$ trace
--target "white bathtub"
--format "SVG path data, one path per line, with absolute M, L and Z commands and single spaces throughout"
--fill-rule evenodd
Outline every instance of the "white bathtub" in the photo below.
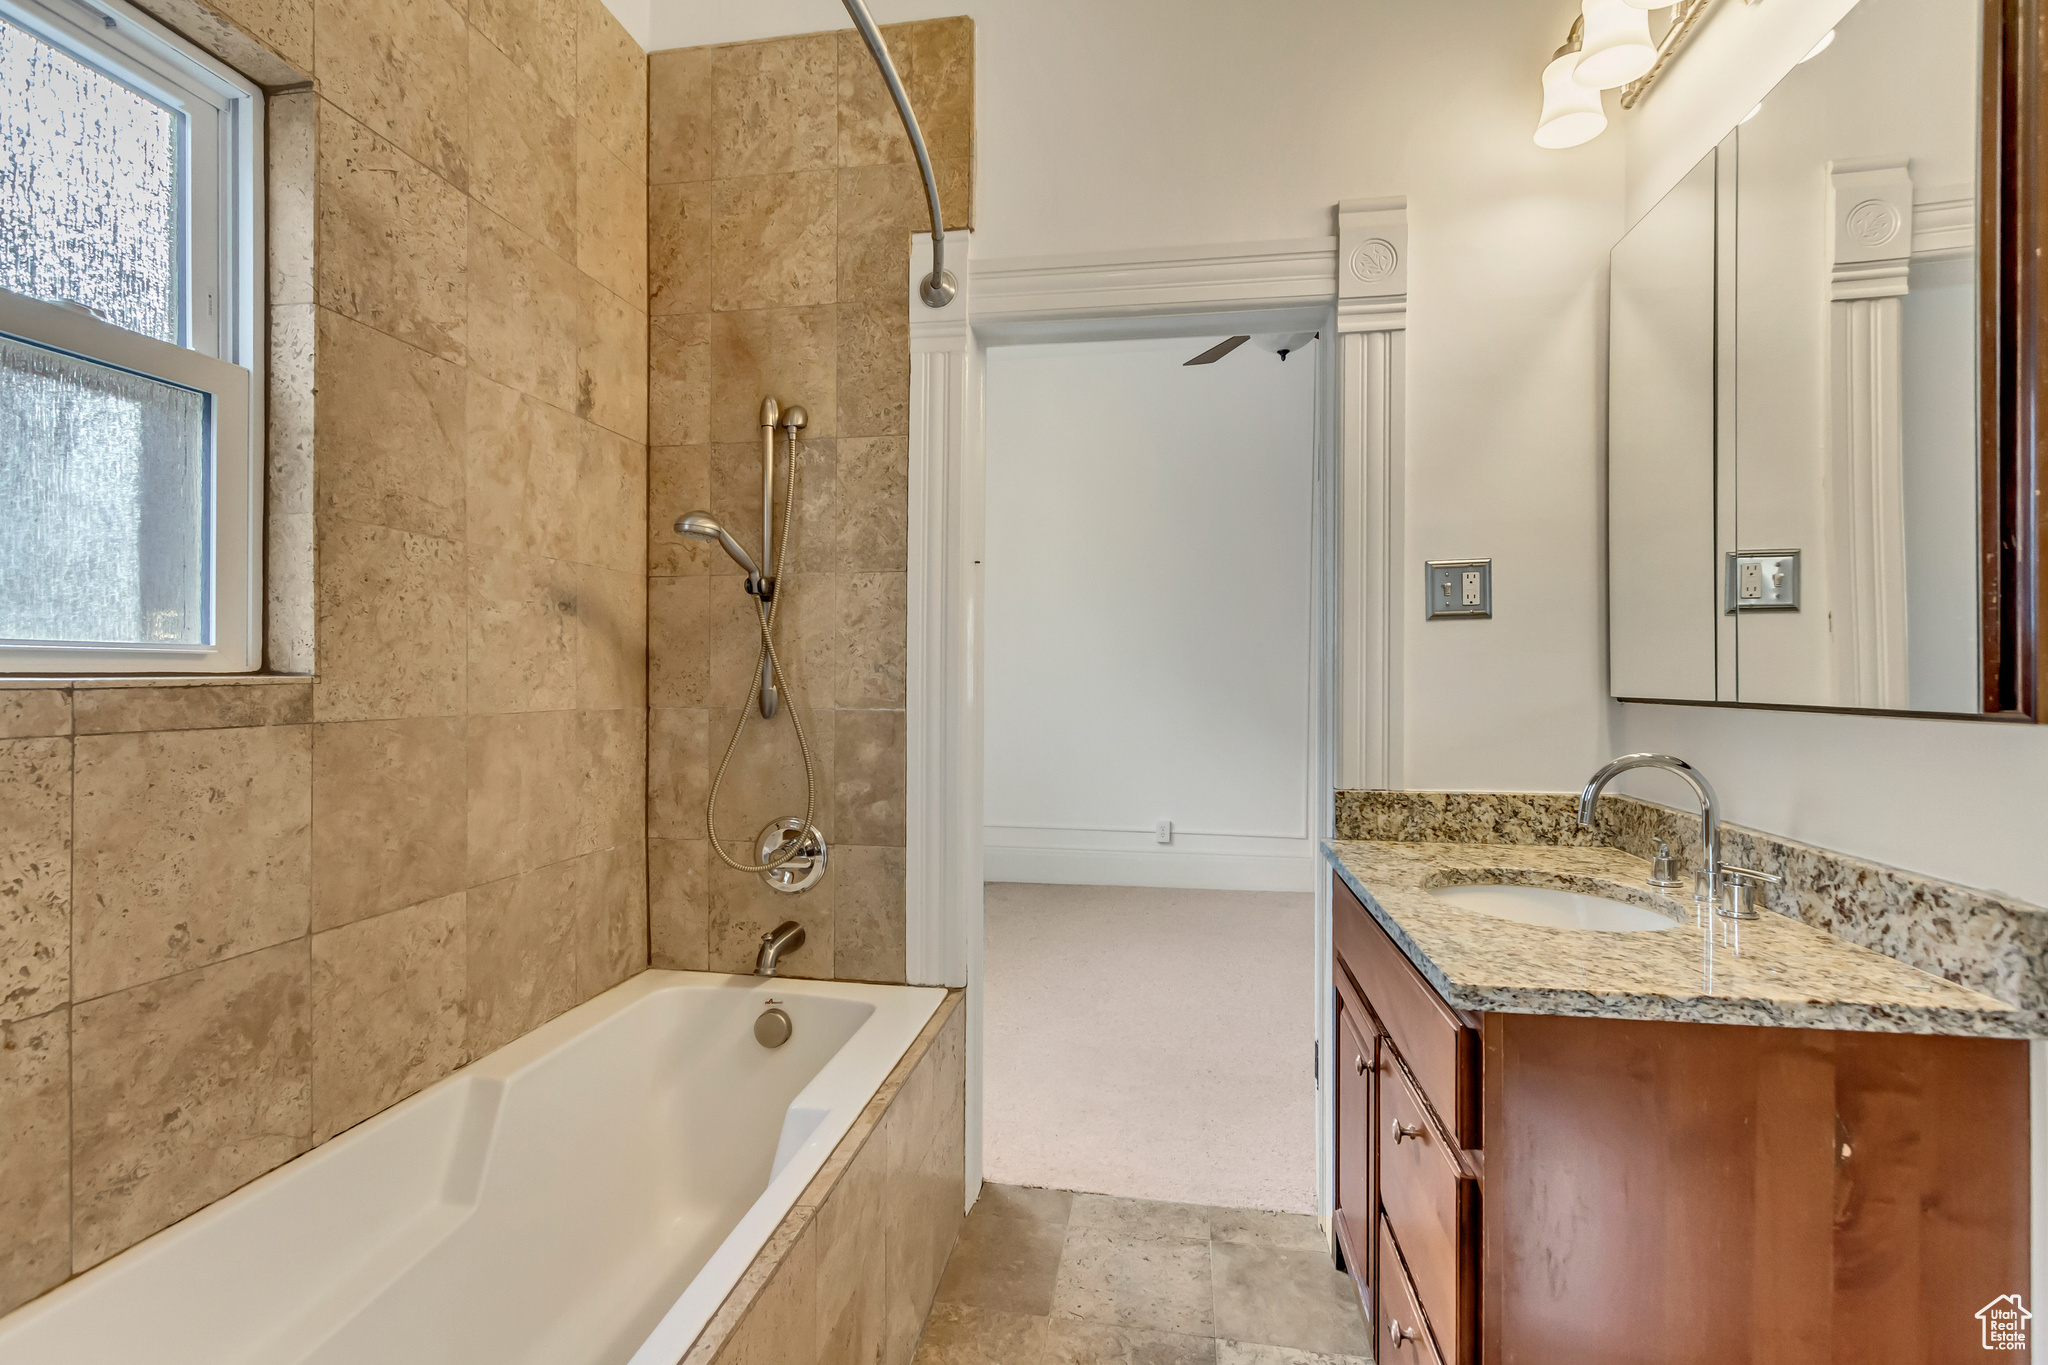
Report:
M 0 1320 L 0 1361 L 7 1365 L 626 1365 L 674 1365 L 944 998 L 943 990 L 649 971 L 572 1011 Z M 751 1026 L 771 997 L 793 1018 L 793 1038 L 777 1051 L 758 1045 Z

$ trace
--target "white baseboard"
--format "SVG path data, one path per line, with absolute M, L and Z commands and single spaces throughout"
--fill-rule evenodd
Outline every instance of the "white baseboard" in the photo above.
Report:
M 1177 836 L 1174 844 L 1159 845 L 1148 836 L 1105 832 L 991 826 L 984 831 L 983 872 L 985 881 L 1203 889 L 1312 892 L 1315 885 L 1315 854 L 1313 840 L 1247 836 Z

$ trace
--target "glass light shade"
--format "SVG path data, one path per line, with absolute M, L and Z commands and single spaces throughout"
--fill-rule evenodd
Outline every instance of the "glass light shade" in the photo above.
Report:
M 1534 139 L 1537 145 L 1549 149 L 1561 149 L 1580 145 L 1599 135 L 1608 126 L 1600 92 L 1574 80 L 1574 72 L 1580 60 L 1580 53 L 1570 52 L 1556 58 L 1545 68 L 1542 78 L 1544 102 Z
M 1645 74 L 1656 61 L 1656 49 L 1649 32 L 1647 11 L 1631 7 L 1625 0 L 1584 0 L 1582 11 L 1584 23 L 1582 50 L 1574 77 L 1579 84 L 1600 90 L 1623 86 Z

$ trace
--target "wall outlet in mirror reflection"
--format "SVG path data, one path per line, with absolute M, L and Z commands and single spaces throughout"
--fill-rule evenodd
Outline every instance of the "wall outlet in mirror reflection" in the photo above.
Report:
M 1726 553 L 1725 614 L 1766 610 L 1798 611 L 1800 603 L 1800 552 L 1796 550 L 1760 550 Z

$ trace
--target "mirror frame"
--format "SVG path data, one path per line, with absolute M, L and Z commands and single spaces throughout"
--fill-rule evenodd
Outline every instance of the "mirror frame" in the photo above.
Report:
M 1982 563 L 1982 718 L 2041 722 L 2045 640 L 2039 621 L 2044 584 L 2041 446 L 2044 412 L 2048 412 L 2048 367 L 2044 367 L 2044 251 L 2048 251 L 2048 109 L 2044 109 L 2048 0 L 1986 0 L 1980 133 L 1981 179 L 1979 232 L 1981 397 L 1980 555 Z

